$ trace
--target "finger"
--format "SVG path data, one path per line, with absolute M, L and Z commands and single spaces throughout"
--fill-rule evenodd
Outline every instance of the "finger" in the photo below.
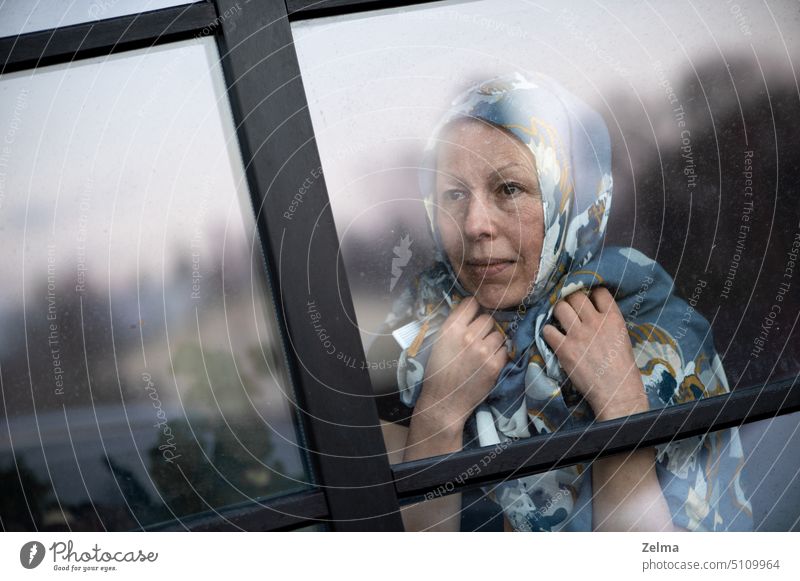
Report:
M 562 300 L 556 303 L 553 313 L 556 319 L 561 325 L 564 330 L 568 333 L 570 329 L 575 325 L 580 325 L 580 320 L 577 314 L 573 308 L 569 303 Z
M 509 360 L 508 353 L 503 349 L 499 349 L 492 357 L 492 358 L 499 369 L 497 378 L 501 380 L 503 379 L 503 368 L 508 364 Z
M 608 313 L 615 305 L 614 298 L 608 289 L 604 287 L 597 287 L 591 292 L 590 299 L 599 313 Z
M 542 329 L 542 336 L 547 344 L 553 351 L 557 355 L 566 338 L 566 336 L 562 333 L 553 325 L 547 324 Z
M 495 331 L 486 336 L 485 340 L 495 352 L 501 347 L 505 347 L 505 337 L 501 332 Z
M 477 339 L 482 339 L 489 335 L 494 330 L 496 330 L 494 318 L 487 314 L 483 314 L 474 319 L 467 327 L 467 332 Z
M 493 352 L 492 357 L 500 359 L 504 363 L 508 362 L 510 359 L 508 352 L 505 345 L 505 338 L 500 333 L 496 333 L 499 337 L 498 343 L 499 343 Z M 493 336 L 492 340 L 495 340 Z
M 574 292 L 565 299 L 575 311 L 581 321 L 586 321 L 598 314 L 598 312 L 594 305 L 584 292 Z
M 473 295 L 463 300 L 457 305 L 453 309 L 449 318 L 452 318 L 454 322 L 466 326 L 473 320 L 479 311 L 480 306 L 477 300 Z

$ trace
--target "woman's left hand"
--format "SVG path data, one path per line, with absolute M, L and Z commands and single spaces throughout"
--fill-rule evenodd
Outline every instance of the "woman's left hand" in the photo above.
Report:
M 610 292 L 605 287 L 596 287 L 588 295 L 583 292 L 575 292 L 555 305 L 554 315 L 566 333 L 561 332 L 554 325 L 545 325 L 542 332 L 545 340 L 555 354 L 577 390 L 585 397 L 592 408 L 597 419 L 602 421 L 645 411 L 649 408 L 648 402 L 634 357 L 624 318 Z

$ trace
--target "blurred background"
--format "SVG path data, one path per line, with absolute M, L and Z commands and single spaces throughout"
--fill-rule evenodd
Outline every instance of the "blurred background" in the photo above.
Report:
M 291 387 L 255 227 L 255 222 L 214 39 L 204 38 L 0 76 L 0 263 L 3 267 L 0 300 L 0 523 L 4 530 L 130 530 L 307 488 L 312 485 L 294 426 Z

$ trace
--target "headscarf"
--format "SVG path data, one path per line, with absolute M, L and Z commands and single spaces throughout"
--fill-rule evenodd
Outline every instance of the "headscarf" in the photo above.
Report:
M 591 408 L 575 391 L 540 332 L 552 320 L 554 304 L 572 293 L 602 285 L 610 289 L 625 319 L 633 351 L 651 409 L 729 392 L 725 374 L 714 347 L 709 323 L 688 304 L 673 294 L 673 280 L 658 264 L 633 248 L 604 247 L 603 241 L 612 199 L 611 150 L 606 124 L 598 114 L 547 76 L 537 75 L 526 78 L 516 73 L 476 84 L 460 95 L 435 129 L 424 152 L 419 176 L 429 223 L 436 246 L 435 265 L 420 274 L 396 302 L 386 322 L 390 328 L 402 319 L 415 319 L 421 327 L 414 341 L 403 350 L 398 363 L 397 380 L 402 402 L 413 409 L 422 387 L 424 372 L 438 330 L 455 304 L 469 295 L 458 280 L 444 250 L 437 227 L 435 195 L 436 148 L 440 131 L 458 117 L 477 119 L 508 130 L 534 154 L 546 225 L 539 269 L 523 302 L 516 308 L 491 312 L 505 334 L 509 360 L 485 401 L 476 408 L 465 429 L 464 447 L 494 446 L 498 454 L 509 441 L 562 429 L 582 428 L 595 421 Z M 657 446 L 657 472 L 675 524 L 690 530 L 750 529 L 751 508 L 738 480 L 744 457 L 736 428 Z M 498 503 L 515 530 L 591 530 L 591 467 L 580 464 L 483 488 L 490 498 Z

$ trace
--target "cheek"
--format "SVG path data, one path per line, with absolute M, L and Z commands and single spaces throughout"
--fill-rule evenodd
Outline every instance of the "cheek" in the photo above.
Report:
M 445 216 L 437 219 L 437 225 L 440 238 L 446 252 L 451 261 L 455 263 L 460 262 L 459 258 L 464 254 L 464 246 L 463 233 L 455 222 L 452 217 Z
M 538 268 L 541 255 L 544 237 L 544 216 L 541 204 L 537 201 L 535 205 L 525 210 L 521 215 L 522 224 L 527 226 L 521 233 L 523 237 L 520 246 L 520 251 L 525 263 L 526 269 L 529 273 L 533 272 Z

